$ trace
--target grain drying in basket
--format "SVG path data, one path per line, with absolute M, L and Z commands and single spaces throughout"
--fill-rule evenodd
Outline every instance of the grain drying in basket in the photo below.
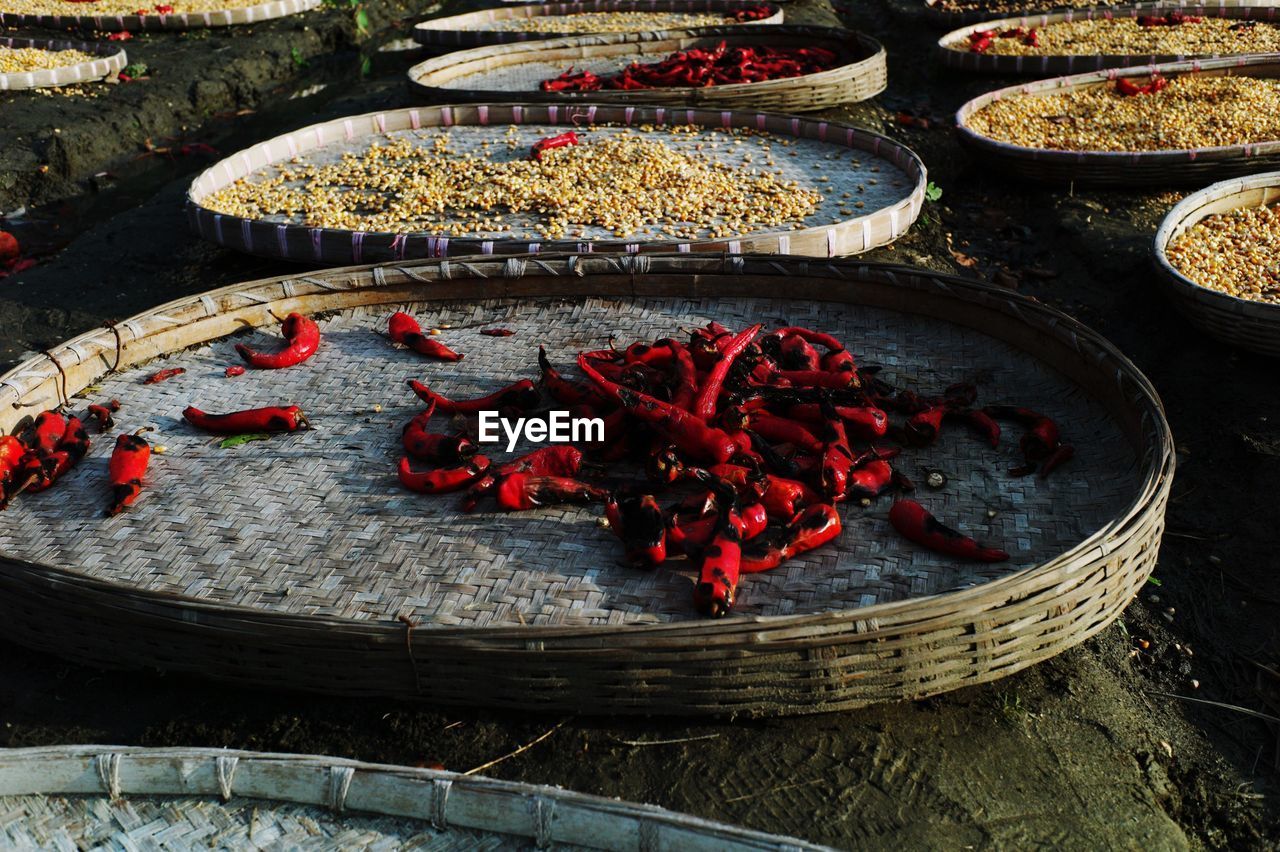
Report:
M 586 12 L 575 14 L 541 16 L 524 19 L 513 18 L 495 21 L 485 26 L 475 28 L 504 32 L 526 32 L 544 34 L 579 34 L 631 32 L 684 29 L 737 23 L 736 17 L 721 14 L 666 12 L 638 12 Z
M 49 70 L 81 63 L 93 62 L 100 57 L 74 49 L 51 50 L 38 48 L 12 48 L 0 44 L 0 74 L 15 74 L 43 70 Z
M 145 5 L 139 0 L 95 0 L 90 4 L 78 6 L 63 0 L 0 0 L 0 15 L 27 16 L 67 16 L 71 14 L 100 17 L 108 17 L 194 15 L 233 9 L 241 9 L 261 4 L 262 0 L 173 0 L 149 6 Z
M 1104 55 L 1169 56 L 1259 54 L 1280 51 L 1280 27 L 1264 21 L 1242 21 L 1198 16 L 1171 10 L 1164 14 L 1156 13 L 1131 17 L 1102 17 L 1073 21 L 1060 21 L 1041 26 L 983 29 L 969 35 L 965 42 L 952 43 L 951 48 L 993 55 Z
M 1280 211 L 1275 203 L 1210 215 L 1189 228 L 1166 247 L 1168 260 L 1174 269 L 1198 285 L 1239 298 L 1280 306 Z

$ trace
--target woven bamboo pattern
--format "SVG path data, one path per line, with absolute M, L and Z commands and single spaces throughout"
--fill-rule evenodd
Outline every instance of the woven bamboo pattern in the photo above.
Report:
M 412 32 L 415 41 L 428 47 L 449 49 L 466 48 L 531 40 L 572 37 L 580 34 L 561 32 L 542 32 L 492 29 L 495 23 L 541 17 L 608 12 L 672 12 L 691 13 L 706 12 L 723 13 L 727 16 L 740 9 L 767 6 L 770 10 L 768 17 L 745 22 L 741 25 L 774 25 L 783 23 L 784 13 L 775 3 L 759 3 L 748 0 L 588 0 L 584 2 L 545 3 L 503 6 L 425 21 L 417 24 Z
M 0 542 L 0 630 L 15 640 L 102 665 L 151 665 L 244 682 L 348 694 L 418 696 L 442 703 L 639 713 L 758 714 L 812 712 L 930 694 L 1003 676 L 1085 639 L 1117 615 L 1153 568 L 1174 461 L 1160 404 L 1143 376 L 1104 340 L 1050 308 L 987 285 L 901 267 L 760 257 L 589 255 L 429 262 L 327 272 L 242 285 L 188 299 L 76 339 L 0 378 L 0 426 L 7 428 L 89 385 L 120 390 L 131 416 L 157 424 L 171 452 L 159 457 L 151 499 L 111 527 L 97 519 L 104 446 L 58 487 L 84 491 L 83 500 L 19 500 L 11 529 L 23 530 L 60 504 L 92 507 Z M 527 376 L 537 341 L 581 349 L 614 329 L 670 328 L 672 317 L 764 318 L 778 314 L 793 322 L 843 321 L 871 357 L 932 387 L 991 368 L 1023 401 L 1053 411 L 1082 450 L 1059 479 L 1007 482 L 1008 458 L 993 458 L 959 434 L 936 451 L 955 486 L 930 497 L 939 511 L 1020 553 L 1013 564 L 977 570 L 941 563 L 889 536 L 881 507 L 845 509 L 852 532 L 837 546 L 744 584 L 743 613 L 718 622 L 699 620 L 688 609 L 689 578 L 671 570 L 635 578 L 589 514 L 556 508 L 518 517 L 458 516 L 447 498 L 425 499 L 400 491 L 389 468 L 400 423 L 407 418 L 402 369 L 371 368 L 384 391 L 344 386 L 310 413 L 321 430 L 220 452 L 196 446 L 173 418 L 177 397 L 158 406 L 138 397 L 140 375 L 171 363 L 190 363 L 188 376 L 148 389 L 187 390 L 202 402 L 269 392 L 221 377 L 229 334 L 292 310 L 334 314 L 320 354 L 333 360 L 271 381 L 276 397 L 309 398 L 308 384 L 343 360 L 357 363 L 337 380 L 359 380 L 375 322 L 405 304 L 427 321 L 512 323 L 520 357 L 467 344 L 479 378 L 409 362 L 409 371 L 446 390 L 491 388 L 497 363 Z M 237 558 L 237 540 L 247 536 L 259 552 Z M 77 536 L 45 540 L 59 526 L 75 527 Z M 96 549 L 75 551 L 79 537 L 97 540 Z M 189 507 L 208 502 L 202 522 Z M 988 505 L 998 513 L 982 527 Z
M 324 849 L 420 850 L 602 849 L 650 852 L 666 849 L 748 852 L 796 852 L 827 849 L 801 840 L 738 828 L 658 808 L 546 787 L 449 772 L 376 764 L 331 757 L 202 748 L 147 748 L 104 746 L 60 746 L 0 751 L 0 844 L 18 849 Z
M 1104 186 L 1182 186 L 1233 175 L 1248 174 L 1280 165 L 1280 140 L 1240 145 L 1182 150 L 1117 152 L 1113 151 L 1064 151 L 1018 146 L 981 135 L 967 127 L 966 118 L 993 102 L 1010 97 L 1036 97 L 1105 85 L 1121 77 L 1148 77 L 1155 72 L 1170 78 L 1193 74 L 1207 76 L 1280 77 L 1280 62 L 1274 57 L 1234 58 L 1195 60 L 1076 75 L 1003 88 L 977 97 L 962 106 L 955 117 L 960 141 L 983 162 L 1009 176 L 1041 182 Z
M 0 26 L 38 26 L 54 28 L 75 28 L 102 31 L 134 31 L 179 30 L 258 23 L 318 8 L 324 0 L 270 0 L 266 2 L 243 7 L 199 13 L 182 14 L 112 15 L 103 16 L 85 15 L 31 15 L 0 12 Z
M 1001 55 L 971 52 L 968 48 L 970 33 L 979 30 L 1042 27 L 1055 22 L 1158 15 L 1177 10 L 1187 15 L 1273 23 L 1280 23 L 1280 7 L 1273 5 L 1255 6 L 1186 5 L 1159 3 L 1158 4 L 1099 7 L 1006 18 L 967 25 L 946 34 L 937 43 L 937 53 L 943 66 L 967 71 L 1019 75 L 1075 74 L 1089 71 L 1182 61 L 1190 59 L 1213 59 L 1217 56 L 1147 55 Z M 1251 54 L 1232 54 L 1231 59 L 1246 57 Z
M 577 101 L 705 106 L 797 112 L 808 112 L 872 98 L 887 87 L 886 54 L 883 47 L 867 35 L 834 28 L 778 26 L 758 31 L 737 26 L 701 29 L 687 33 L 661 32 L 597 35 L 484 47 L 453 53 L 418 64 L 408 71 L 412 88 L 427 100 L 492 100 L 513 94 L 532 102 L 571 103 Z M 606 90 L 591 92 L 543 92 L 538 84 L 571 68 L 603 75 L 619 72 L 630 64 L 659 61 L 674 52 L 696 47 L 711 48 L 722 42 L 731 46 L 762 45 L 778 48 L 818 46 L 836 51 L 842 58 L 840 66 L 816 73 L 755 83 L 694 87 L 667 87 L 636 90 Z
M 1153 255 L 1156 270 L 1167 284 L 1175 305 L 1192 323 L 1210 335 L 1231 345 L 1273 357 L 1280 357 L 1280 307 L 1237 297 L 1198 285 L 1177 271 L 1168 260 L 1166 248 L 1203 218 L 1237 209 L 1271 205 L 1280 200 L 1280 172 L 1270 172 L 1220 182 L 1187 196 L 1170 210 L 1156 232 Z
M 206 240 L 245 252 L 331 265 L 423 258 L 551 252 L 674 252 L 771 253 L 829 257 L 857 254 L 893 241 L 905 233 L 922 209 L 928 172 L 911 150 L 887 138 L 839 122 L 744 111 L 577 104 L 570 105 L 506 104 L 424 107 L 356 116 L 316 125 L 255 145 L 210 167 L 194 181 L 186 199 L 192 228 Z M 587 230 L 589 239 L 541 239 L 526 221 L 512 223 L 523 228 L 489 236 L 451 237 L 419 232 L 398 234 L 306 227 L 298 223 L 236 217 L 217 213 L 201 205 L 204 198 L 239 179 L 296 157 L 321 163 L 403 133 L 423 140 L 445 127 L 459 146 L 479 141 L 513 124 L 530 145 L 540 128 L 598 126 L 593 133 L 615 132 L 601 126 L 640 128 L 649 124 L 673 148 L 688 143 L 688 134 L 671 133 L 672 126 L 694 125 L 707 128 L 749 128 L 799 140 L 793 148 L 804 157 L 783 164 L 790 177 L 820 189 L 827 200 L 811 217 L 816 223 L 798 230 L 753 232 L 730 238 L 683 241 L 643 234 L 620 240 L 604 229 Z M 841 190 L 857 192 L 861 180 L 880 179 L 875 186 L 866 181 L 867 215 L 841 220 L 837 214 Z M 847 152 L 863 165 L 832 168 L 831 158 Z
M 0 91 L 64 86 L 104 79 L 117 73 L 128 64 L 125 50 L 115 45 L 58 40 L 35 39 L 0 36 L 0 46 L 17 49 L 24 48 L 35 48 L 51 51 L 75 50 L 101 57 L 88 62 L 81 62 L 49 69 L 0 74 Z

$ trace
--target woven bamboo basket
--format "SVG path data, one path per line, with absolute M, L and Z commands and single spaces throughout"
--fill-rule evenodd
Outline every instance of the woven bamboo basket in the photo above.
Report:
M 758 256 L 597 255 L 448 260 L 332 270 L 235 286 L 178 301 L 70 341 L 0 377 L 0 428 L 7 429 L 79 392 L 122 400 L 121 431 L 149 422 L 168 451 L 154 460 L 145 497 L 125 515 L 103 520 L 107 440 L 46 494 L 22 496 L 8 508 L 0 546 L 0 633 L 17 642 L 99 666 L 160 668 L 255 686 L 545 711 L 732 716 L 820 712 L 925 696 L 999 678 L 1057 654 L 1104 628 L 1141 588 L 1155 565 L 1175 459 L 1160 402 L 1144 376 L 1104 339 L 1053 308 L 990 285 L 905 267 Z M 630 570 L 591 506 L 463 515 L 451 499 L 408 494 L 395 481 L 400 426 L 420 409 L 402 381 L 417 375 L 445 394 L 474 395 L 531 372 L 539 343 L 568 370 L 573 352 L 618 340 L 645 339 L 712 318 L 733 325 L 776 319 L 823 328 L 850 341 L 859 357 L 921 387 L 978 377 L 1057 419 L 1078 457 L 1047 480 L 1010 478 L 1004 471 L 1019 459 L 1013 434 L 1000 452 L 955 429 L 912 461 L 948 472 L 948 488 L 921 497 L 941 515 L 1016 553 L 1009 564 L 962 564 L 907 545 L 890 532 L 882 505 L 844 507 L 848 528 L 837 542 L 742 583 L 735 615 L 714 621 L 696 617 L 690 599 L 693 580 L 678 562 L 652 573 Z M 294 310 L 322 316 L 325 343 L 306 367 L 227 380 L 222 367 L 236 360 L 229 336 Z M 214 412 L 285 401 L 305 402 L 315 431 L 224 450 L 185 426 L 177 413 L 190 402 Z M 445 369 L 432 369 L 379 334 L 396 306 L 411 311 L 469 357 Z M 152 386 L 140 381 L 159 367 L 184 367 L 186 375 Z M 516 331 L 506 338 L 480 336 L 492 324 Z
M 19 48 L 36 48 L 49 51 L 75 50 L 99 57 L 91 61 L 80 62 L 48 69 L 25 72 L 0 73 L 0 91 L 64 86 L 100 80 L 116 74 L 127 65 L 126 50 L 115 45 L 98 44 L 58 40 L 35 39 L 0 36 L 0 47 Z
M 1270 172 L 1220 182 L 1189 195 L 1171 209 L 1157 230 L 1154 243 L 1154 260 L 1157 271 L 1168 284 L 1176 306 L 1194 324 L 1212 336 L 1231 345 L 1273 357 L 1280 357 L 1280 306 L 1244 299 L 1198 285 L 1180 273 L 1170 262 L 1166 250 L 1171 243 L 1204 218 L 1237 209 L 1272 205 L 1280 200 L 1280 172 Z
M 656 32 L 587 36 L 486 47 L 452 53 L 417 64 L 408 73 L 413 90 L 429 100 L 489 101 L 515 95 L 531 102 L 570 103 L 579 101 L 719 107 L 792 112 L 809 112 L 869 99 L 883 91 L 887 84 L 886 55 L 882 46 L 869 36 L 835 28 L 778 26 L 758 31 L 736 26 L 684 32 Z M 616 73 L 633 63 L 656 62 L 677 51 L 713 47 L 722 42 L 732 46 L 763 45 L 782 48 L 825 47 L 843 57 L 839 66 L 822 72 L 755 83 L 694 87 L 678 87 L 572 93 L 540 91 L 539 83 L 571 68 L 601 74 Z
M 38 26 L 54 28 L 76 28 L 103 31 L 136 31 L 181 30 L 257 23 L 271 19 L 283 17 L 318 8 L 323 0 L 271 0 L 267 2 L 234 8 L 195 13 L 128 15 L 35 15 L 6 12 L 0 1 L 0 26 Z
M 545 3 L 497 7 L 421 22 L 414 27 L 413 38 L 420 44 L 433 48 L 456 49 L 541 39 L 573 37 L 584 33 L 560 32 L 544 32 L 515 29 L 495 29 L 495 25 L 543 17 L 612 12 L 643 12 L 722 13 L 727 17 L 737 10 L 767 5 L 771 13 L 765 18 L 744 22 L 740 25 L 773 25 L 783 23 L 784 12 L 775 3 L 753 2 L 749 0 L 590 0 L 586 2 Z
M 1077 5 L 1046 0 L 1008 0 L 1004 2 L 999 0 L 960 10 L 948 10 L 927 2 L 923 4 L 923 19 L 934 27 L 947 30 L 1013 15 L 1037 15 L 1092 7 L 1100 10 L 1129 4 L 1121 2 L 1107 3 L 1082 2 Z M 1158 6 L 1165 8 L 1192 6 L 1204 8 L 1266 7 L 1270 0 L 1217 0 L 1213 2 L 1198 2 L 1191 0 L 1184 2 L 1163 1 Z
M 708 850 L 795 852 L 826 849 L 801 840 L 739 828 L 654 807 L 563 790 L 451 772 L 375 764 L 332 757 L 203 748 L 146 748 L 107 746 L 58 746 L 0 750 L 0 845 L 21 849 L 244 849 L 428 849 L 444 852 L 484 849 L 511 849 Z
M 976 30 L 1041 27 L 1063 21 L 1122 18 L 1176 11 L 1198 16 L 1280 24 L 1280 6 L 1256 6 L 1179 5 L 1162 4 L 1097 7 L 1007 18 L 968 25 L 948 33 L 939 40 L 937 52 L 944 66 L 968 71 L 1023 75 L 1071 74 L 1111 68 L 1120 68 L 1193 59 L 1210 59 L 1216 56 L 1148 55 L 1041 55 L 1019 56 L 969 52 L 968 35 Z M 1251 55 L 1239 54 L 1232 58 Z
M 957 129 L 961 142 L 983 162 L 1004 175 L 1041 182 L 1104 186 L 1178 186 L 1202 184 L 1207 180 L 1255 172 L 1280 165 L 1280 140 L 1231 146 L 1210 147 L 1184 150 L 1135 151 L 1070 151 L 1034 148 L 1006 143 L 976 133 L 965 123 L 975 112 L 996 101 L 1012 97 L 1035 97 L 1107 85 L 1119 77 L 1146 77 L 1156 72 L 1171 78 L 1187 75 L 1280 78 L 1280 62 L 1274 56 L 1165 63 L 1146 67 L 1081 74 L 1000 89 L 969 101 L 957 112 Z
M 828 257 L 856 254 L 893 241 L 905 233 L 922 209 L 927 181 L 925 166 L 913 152 L 891 139 L 837 122 L 758 112 L 583 104 L 569 106 L 510 104 L 426 107 L 357 116 L 320 124 L 255 145 L 212 166 L 196 179 L 188 193 L 187 208 L 193 229 L 207 240 L 244 252 L 331 265 L 446 256 L 535 253 L 545 251 L 641 253 L 659 251 L 793 254 Z M 523 147 L 511 157 L 526 157 L 531 143 L 550 128 L 583 128 L 605 124 L 626 128 L 653 127 L 669 145 L 694 152 L 687 134 L 671 133 L 671 127 L 694 125 L 708 129 L 748 128 L 786 137 L 803 156 L 784 159 L 784 175 L 814 189 L 820 186 L 826 199 L 803 228 L 785 231 L 761 230 L 721 239 L 676 240 L 651 230 L 620 240 L 603 228 L 588 229 L 580 239 L 545 239 L 526 221 L 514 221 L 510 232 L 450 238 L 438 233 L 365 232 L 304 226 L 298 222 L 243 218 L 214 212 L 203 203 L 212 193 L 242 178 L 298 157 L 320 161 L 401 135 L 422 140 L 447 130 L 454 145 L 480 150 L 479 139 L 496 139 L 512 124 L 522 133 Z M 866 199 L 867 214 L 841 220 L 837 214 L 842 190 Z M 861 164 L 832 169 L 832 157 L 849 154 Z

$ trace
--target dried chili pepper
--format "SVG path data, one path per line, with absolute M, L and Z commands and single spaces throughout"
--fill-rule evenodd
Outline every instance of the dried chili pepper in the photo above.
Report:
M 605 397 L 592 387 L 566 379 L 552 366 L 545 352 L 545 347 L 540 346 L 538 358 L 541 374 L 540 382 L 554 400 L 567 406 L 586 405 L 594 407 L 606 402 Z
M 558 148 L 578 145 L 580 141 L 577 133 L 571 131 L 562 134 L 541 139 L 532 145 L 531 159 L 540 161 L 545 151 Z
M 50 410 L 39 413 L 29 428 L 21 436 L 22 442 L 28 447 L 35 451 L 48 453 L 54 451 L 67 432 L 68 419 L 58 411 Z
M 540 404 L 540 396 L 533 382 L 527 379 L 522 379 L 512 384 L 485 396 L 468 400 L 451 400 L 431 390 L 425 385 L 415 380 L 409 380 L 408 385 L 419 398 L 429 404 L 433 404 L 443 413 L 451 414 L 468 413 L 477 413 L 481 411 L 519 412 L 533 410 Z
M 413 471 L 408 457 L 401 457 L 398 469 L 399 480 L 407 489 L 420 493 L 433 494 L 446 493 L 461 490 L 486 474 L 490 466 L 490 460 L 482 455 L 477 455 L 463 464 L 452 468 L 437 469 L 421 472 Z
M 781 48 L 760 45 L 728 46 L 722 42 L 714 48 L 694 48 L 674 53 L 659 61 L 645 64 L 633 63 L 616 73 L 602 76 L 586 71 L 575 74 L 572 67 L 558 77 L 540 82 L 541 90 L 560 92 L 568 91 L 629 90 L 670 86 L 697 87 L 754 82 L 800 76 L 829 69 L 840 59 L 836 52 L 817 47 Z
M 297 405 L 284 407 L 268 407 L 244 410 L 220 415 L 205 413 L 192 405 L 183 410 L 183 418 L 200 430 L 216 434 L 236 435 L 258 433 L 292 432 L 311 428 L 307 418 Z
M 726 346 L 719 351 L 718 357 L 698 392 L 692 410 L 695 415 L 705 421 L 709 421 L 714 417 L 721 390 L 735 359 L 750 345 L 763 326 L 756 324 L 732 337 Z
M 667 525 L 662 511 L 653 495 L 644 494 L 626 497 L 620 500 L 609 498 L 605 508 L 611 530 L 623 542 L 627 561 L 632 566 L 642 568 L 653 568 L 665 561 L 667 553 Z
M 479 333 L 482 335 L 494 337 L 504 337 L 513 336 L 516 332 L 513 330 L 505 328 L 493 328 L 481 329 Z
M 148 376 L 143 383 L 148 385 L 162 382 L 186 373 L 186 369 L 180 368 L 174 368 L 162 369 Z
M 457 464 L 468 460 L 478 454 L 480 448 L 467 437 L 459 435 L 451 435 L 429 432 L 426 427 L 434 412 L 434 405 L 407 423 L 402 432 L 402 444 L 406 453 L 417 460 L 441 464 Z
M 522 511 L 552 504 L 597 502 L 607 500 L 609 496 L 608 491 L 570 477 L 556 476 L 541 476 L 528 473 L 512 473 L 497 484 L 496 497 L 498 507 L 505 511 Z
M 112 399 L 106 405 L 92 404 L 88 405 L 88 413 L 97 423 L 97 430 L 100 435 L 115 426 L 112 414 L 120 410 L 121 405 L 118 400 Z
M 106 512 L 107 517 L 118 515 L 126 508 L 133 505 L 142 492 L 142 480 L 148 468 L 151 452 L 150 444 L 142 436 L 142 432 L 151 431 L 149 427 L 130 434 L 122 434 L 118 437 L 108 465 L 109 482 L 113 490 L 113 502 Z
M 395 342 L 406 346 L 417 353 L 433 359 L 456 362 L 461 360 L 466 356 L 456 352 L 429 336 L 423 334 L 419 323 L 412 316 L 399 311 L 389 318 L 388 335 Z
M 732 14 L 733 19 L 738 22 L 745 22 L 765 19 L 771 16 L 771 9 L 766 4 L 761 4 L 742 8 L 735 10 Z
M 815 371 L 819 369 L 821 358 L 816 348 L 800 335 L 789 335 L 782 338 L 779 348 L 778 361 L 781 368 L 790 370 Z
M 493 490 L 501 479 L 519 473 L 537 476 L 564 477 L 576 477 L 582 469 L 583 455 L 579 449 L 568 443 L 540 448 L 518 458 L 504 463 L 494 468 L 485 476 L 474 483 L 469 489 L 463 503 L 464 511 L 472 512 L 481 497 Z
M 1154 94 L 1168 87 L 1169 83 L 1168 79 L 1157 73 L 1152 73 L 1149 83 L 1139 86 L 1127 78 L 1117 78 L 1115 89 L 1120 95 L 1131 96 Z
M 851 451 L 843 421 L 830 403 L 824 401 L 821 405 L 824 417 L 824 421 L 820 437 L 824 443 L 821 459 L 819 483 L 822 494 L 830 501 L 842 500 L 848 491 L 849 475 L 854 463 L 854 457 Z
M 52 452 L 36 451 L 28 454 L 24 469 L 25 479 L 15 491 L 27 490 L 34 493 L 46 490 L 87 455 L 90 445 L 90 437 L 78 417 L 66 418 L 64 431 Z
M 1005 551 L 981 545 L 972 538 L 944 525 L 918 503 L 907 498 L 895 502 L 889 513 L 890 524 L 907 539 L 936 552 L 955 557 L 985 562 L 997 562 L 1009 560 L 1009 556 Z
M 288 315 L 282 324 L 282 333 L 288 344 L 279 351 L 270 353 L 260 352 L 238 342 L 235 346 L 235 350 L 249 366 L 259 369 L 279 369 L 295 366 L 312 357 L 318 349 L 321 335 L 318 325 L 311 319 L 295 312 Z
M 985 407 L 984 411 L 989 417 L 1014 420 L 1026 426 L 1027 430 L 1020 440 L 1020 448 L 1026 464 L 1009 472 L 1015 476 L 1023 476 L 1033 472 L 1038 464 L 1052 458 L 1054 463 L 1046 470 L 1042 468 L 1041 476 L 1045 477 L 1054 469 L 1074 456 L 1074 450 L 1061 442 L 1058 426 L 1052 419 L 1038 412 L 1023 407 L 998 405 Z M 1063 446 L 1069 449 L 1058 452 Z
M 998 423 L 984 411 L 969 409 L 954 409 L 947 412 L 947 416 L 964 421 L 975 431 L 993 448 L 998 447 L 1001 433 L 1001 429 Z
M 232 365 L 225 368 L 224 372 L 224 376 L 228 378 L 241 376 L 246 373 L 246 368 L 240 365 Z
M 794 517 L 780 536 L 757 543 L 748 543 L 743 550 L 740 568 L 742 574 L 763 572 L 779 566 L 788 559 L 817 548 L 837 538 L 842 531 L 842 522 L 838 511 L 831 504 L 819 503 L 809 507 Z
M 732 485 L 707 473 L 705 483 L 718 493 L 720 503 L 716 526 L 710 542 L 701 552 L 699 559 L 699 576 L 693 594 L 695 607 L 701 614 L 711 617 L 724 617 L 734 606 L 741 562 L 742 521 L 736 506 L 736 498 Z

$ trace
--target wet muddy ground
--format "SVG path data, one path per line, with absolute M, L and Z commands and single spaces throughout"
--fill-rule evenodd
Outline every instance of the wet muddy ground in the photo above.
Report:
M 542 743 L 487 770 L 487 774 L 641 801 L 847 847 L 1267 848 L 1280 842 L 1280 731 L 1231 707 L 1280 714 L 1279 684 L 1258 667 L 1280 668 L 1280 506 L 1271 496 L 1280 473 L 1280 399 L 1276 363 L 1203 338 L 1172 310 L 1148 264 L 1154 226 L 1180 193 L 1095 192 L 1013 185 L 968 160 L 950 133 L 949 117 L 963 101 L 1004 81 L 946 73 L 929 62 L 933 34 L 911 18 L 906 0 L 865 0 L 839 12 L 890 46 L 890 89 L 876 101 L 829 113 L 904 140 L 922 155 L 942 193 L 906 238 L 870 257 L 982 277 L 1059 306 L 1106 334 L 1151 377 L 1166 404 L 1180 455 L 1157 578 L 1114 625 L 1081 647 L 1017 676 L 930 700 L 808 718 L 736 722 L 551 718 L 527 714 L 467 712 L 371 699 L 358 701 L 244 691 L 160 674 L 88 670 L 14 645 L 0 643 L 0 743 L 11 746 L 65 743 L 219 746 L 320 753 L 468 771 L 555 729 Z M 0 367 L 107 320 L 117 320 L 184 293 L 288 271 L 284 264 L 237 255 L 194 241 L 180 209 L 185 187 L 209 157 L 147 151 L 200 141 L 225 152 L 316 120 L 410 103 L 401 75 L 414 54 L 376 49 L 404 33 L 405 16 L 430 12 L 421 1 L 368 4 L 373 34 L 358 33 L 350 10 L 331 8 L 245 30 L 152 36 L 126 43 L 133 62 L 147 62 L 151 79 L 116 87 L 97 99 L 21 94 L 0 95 L 0 211 L 28 210 L 4 223 L 36 251 L 39 266 L 0 282 Z M 827 6 L 807 0 L 787 6 L 791 22 L 834 22 Z M 901 111 L 931 118 L 931 129 L 906 128 L 895 118 Z

